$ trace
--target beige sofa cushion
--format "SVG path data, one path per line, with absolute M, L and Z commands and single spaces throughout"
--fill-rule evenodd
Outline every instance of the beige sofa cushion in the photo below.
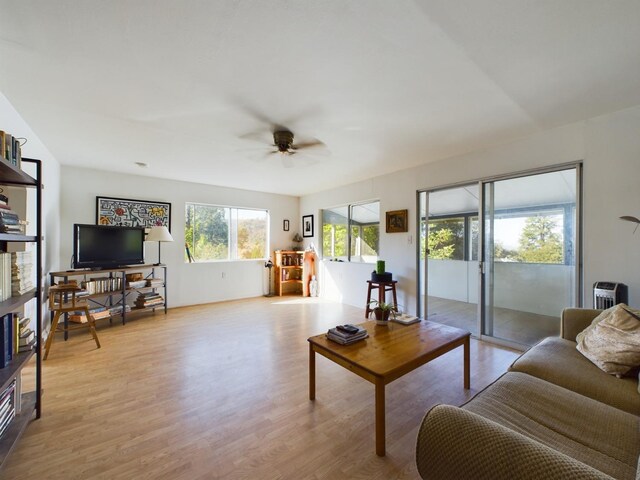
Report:
M 638 380 L 634 377 L 630 377 L 619 379 L 603 372 L 576 350 L 576 343 L 556 337 L 550 337 L 545 339 L 518 358 L 511 366 L 509 370 L 526 373 L 636 415 L 640 415 L 640 395 L 638 395 Z
M 640 366 L 640 311 L 636 311 L 623 304 L 619 304 L 612 308 L 606 310 L 593 320 L 591 325 L 577 336 L 577 349 L 587 358 L 606 373 L 621 376 Z
M 613 477 L 620 479 L 635 479 L 638 456 L 640 452 L 640 417 L 628 413 L 529 375 L 516 372 L 509 372 L 461 408 L 477 414 L 533 439 Z

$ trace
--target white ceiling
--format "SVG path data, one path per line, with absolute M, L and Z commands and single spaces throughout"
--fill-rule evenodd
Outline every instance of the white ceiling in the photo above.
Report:
M 0 0 L 0 89 L 62 164 L 257 190 L 302 195 L 500 143 L 541 130 L 640 104 L 640 2 L 636 0 L 338 0 L 309 1 L 273 0 L 202 1 Z M 297 140 L 318 138 L 327 144 L 330 156 L 291 156 L 295 167 L 286 169 L 278 155 L 264 156 L 270 139 L 267 126 L 257 118 L 263 116 L 294 130 Z M 263 143 L 240 136 L 263 128 Z M 149 163 L 148 169 L 137 167 L 135 162 Z

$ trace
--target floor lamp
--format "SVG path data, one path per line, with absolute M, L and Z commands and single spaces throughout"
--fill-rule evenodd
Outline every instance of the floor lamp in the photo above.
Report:
M 158 241 L 158 261 L 155 265 L 161 265 L 161 255 L 160 246 L 161 242 L 172 242 L 174 241 L 167 227 L 165 226 L 152 226 L 146 238 L 146 241 Z

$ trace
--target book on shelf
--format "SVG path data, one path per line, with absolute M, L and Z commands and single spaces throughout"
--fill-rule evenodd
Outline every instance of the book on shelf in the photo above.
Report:
M 5 368 L 9 363 L 12 360 L 14 347 L 13 324 L 13 314 L 6 314 L 0 318 L 0 368 Z
M 12 420 L 15 416 L 15 409 L 16 387 L 16 380 L 14 379 L 11 383 L 0 395 L 0 436 L 2 435 Z
M 17 296 L 21 295 L 33 289 L 34 288 L 33 279 L 33 268 L 32 251 L 25 251 L 23 252 L 11 252 L 11 283 L 12 295 Z
M 90 313 L 94 320 L 98 320 L 110 317 L 112 313 L 105 307 L 96 307 L 89 309 Z M 89 319 L 87 319 L 84 311 L 75 311 L 77 312 L 70 313 L 68 318 L 70 322 L 79 323 L 87 323 Z
M 417 323 L 421 321 L 421 319 L 415 316 L 402 313 L 404 314 L 399 314 L 394 317 L 393 314 L 388 320 L 405 325 L 409 325 L 415 323 Z
M 354 329 L 354 333 L 347 332 L 337 327 L 329 329 L 326 335 L 328 339 L 333 341 L 342 345 L 349 345 L 355 343 L 368 337 L 368 333 L 366 329 L 358 325 L 347 325 L 347 327 L 351 327 Z
M 112 316 L 115 315 L 121 315 L 123 309 L 122 305 L 117 305 L 110 308 L 109 311 Z M 130 305 L 126 305 L 124 310 L 125 312 L 126 313 L 131 311 L 131 307 Z
M 128 282 L 128 287 L 134 289 L 147 287 L 147 281 L 143 279 L 144 280 L 137 280 Z
M 146 280 L 146 286 L 150 287 L 163 286 L 164 284 L 164 280 L 160 278 L 150 278 Z
M 35 339 L 35 332 L 29 329 L 28 331 L 23 334 L 20 335 L 19 340 L 19 347 L 28 345 L 28 344 L 32 343 Z
M 136 307 L 140 308 L 144 308 L 154 306 L 159 306 L 164 304 L 164 299 L 159 293 L 155 292 L 148 292 L 144 293 L 140 292 L 135 302 Z
M 0 130 L 0 157 L 9 163 L 20 168 L 22 159 L 20 139 L 4 131 Z
M 87 291 L 91 295 L 96 294 L 109 293 L 123 290 L 122 289 L 122 278 L 118 277 L 101 277 L 97 278 L 93 278 L 82 283 L 83 289 Z

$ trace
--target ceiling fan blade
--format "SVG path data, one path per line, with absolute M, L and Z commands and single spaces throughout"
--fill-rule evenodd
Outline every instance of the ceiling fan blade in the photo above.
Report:
M 315 147 L 326 146 L 322 141 L 316 139 L 311 141 L 305 142 L 297 143 L 291 146 L 291 148 L 296 150 L 300 149 L 311 148 Z

